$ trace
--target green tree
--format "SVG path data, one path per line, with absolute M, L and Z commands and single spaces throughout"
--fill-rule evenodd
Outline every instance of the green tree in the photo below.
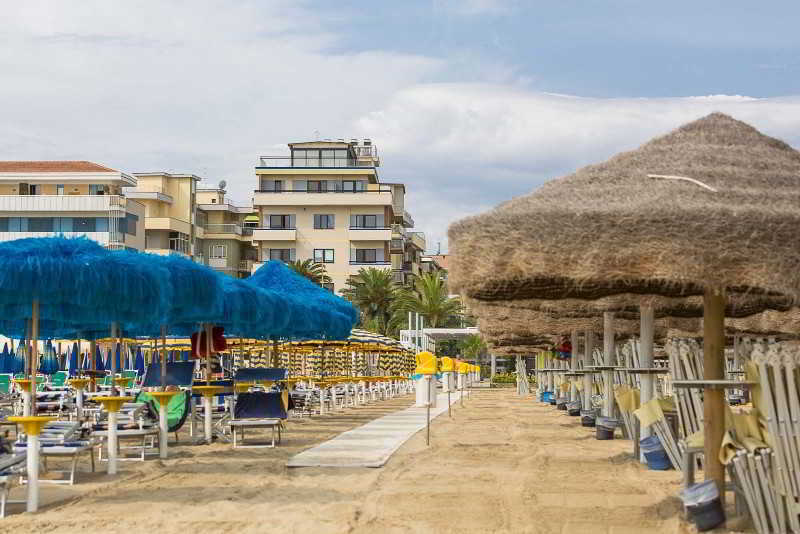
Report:
M 405 288 L 400 290 L 391 307 L 391 318 L 388 330 L 393 331 L 401 329 L 407 325 L 408 312 L 419 313 L 425 317 L 425 326 L 434 328 L 449 326 L 458 326 L 463 308 L 459 299 L 450 297 L 445 281 L 435 273 L 426 273 L 416 278 L 413 288 Z
M 315 263 L 311 258 L 303 261 L 290 261 L 286 264 L 297 273 L 305 277 L 316 284 L 320 286 L 325 283 L 331 283 L 332 279 L 328 276 L 324 264 L 320 263 Z
M 369 267 L 371 268 L 361 268 L 358 273 L 348 278 L 346 287 L 340 290 L 341 295 L 355 305 L 360 311 L 362 324 L 369 324 L 382 334 L 386 335 L 394 300 L 397 298 L 398 291 L 389 271 Z
M 487 347 L 484 341 L 480 335 L 473 334 L 466 337 L 461 343 L 461 349 L 464 356 L 468 359 L 477 360 L 486 353 Z

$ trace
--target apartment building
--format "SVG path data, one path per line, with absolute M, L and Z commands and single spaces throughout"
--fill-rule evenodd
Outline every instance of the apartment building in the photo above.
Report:
M 28 237 L 63 235 L 68 237 L 85 236 L 111 249 L 143 250 L 145 246 L 145 233 L 144 228 L 145 206 L 134 199 L 126 198 L 123 193 L 124 187 L 136 185 L 136 178 L 123 172 L 88 161 L 0 161 L 0 240 L 5 241 Z
M 224 180 L 216 186 L 201 183 L 201 178 L 193 174 L 175 174 L 163 172 L 133 173 L 139 184 L 134 188 L 126 188 L 126 197 L 136 199 L 145 205 L 146 213 L 145 219 L 146 247 L 147 252 L 163 254 L 180 254 L 234 277 L 244 277 L 250 274 L 257 253 L 252 245 L 252 226 L 257 226 L 252 220 L 248 221 L 247 217 L 254 217 L 254 208 L 237 206 L 227 201 Z
M 252 239 L 260 263 L 274 259 L 287 261 L 311 259 L 324 265 L 333 282 L 327 288 L 336 292 L 345 287 L 348 277 L 365 266 L 391 270 L 396 283 L 408 283 L 413 275 L 419 274 L 419 264 L 425 249 L 425 239 L 423 233 L 407 231 L 415 225 L 410 215 L 405 209 L 405 185 L 396 183 L 382 183 L 379 178 L 380 159 L 376 148 L 369 139 L 346 141 L 342 139 L 293 143 L 288 144 L 289 154 L 281 156 L 261 156 L 255 170 L 258 181 L 253 200 L 255 220 Z
M 253 245 L 253 229 L 258 226 L 258 217 L 253 206 L 242 206 L 236 205 L 226 199 L 225 181 L 216 186 L 199 186 L 197 190 L 197 208 L 204 231 L 202 241 L 199 246 L 208 266 L 238 278 L 249 276 L 258 257 L 257 250 Z
M 202 226 L 196 225 L 197 215 L 195 197 L 197 184 L 201 179 L 193 174 L 172 174 L 164 172 L 133 173 L 137 181 L 137 186 L 125 188 L 125 197 L 135 199 L 145 206 L 145 248 L 148 252 L 160 254 L 178 254 L 191 258 L 196 258 L 196 239 L 202 238 Z

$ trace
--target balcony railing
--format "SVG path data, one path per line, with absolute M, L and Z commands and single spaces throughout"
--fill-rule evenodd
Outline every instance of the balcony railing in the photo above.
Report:
M 293 158 L 289 156 L 261 156 L 259 159 L 260 163 L 258 168 L 356 168 L 360 167 L 371 168 L 375 167 L 374 162 L 370 160 L 364 161 L 352 158 Z
M 324 190 L 312 189 L 266 189 L 258 189 L 254 191 L 257 193 L 302 193 L 323 194 L 327 193 L 334 194 L 357 194 L 380 193 L 392 193 L 392 188 L 387 184 L 368 184 L 368 188 L 361 190 L 332 190 L 328 189 Z
M 388 226 L 376 226 L 372 227 L 364 226 L 350 226 L 349 229 L 352 230 L 391 230 L 392 228 Z
M 239 265 L 239 270 L 242 271 L 247 272 L 251 272 L 254 262 L 254 260 L 240 260 Z
M 119 195 L 0 195 L 0 211 L 7 212 L 25 212 L 29 211 L 42 212 L 87 212 L 110 211 L 124 211 L 128 202 L 142 205 Z
M 205 224 L 205 233 L 210 234 L 225 234 L 248 235 L 252 235 L 252 229 L 250 228 L 247 229 L 249 233 L 244 234 L 244 230 L 242 226 L 235 224 Z
M 350 265 L 362 265 L 371 266 L 375 265 L 382 266 L 387 266 L 391 265 L 391 261 L 366 261 L 350 260 Z

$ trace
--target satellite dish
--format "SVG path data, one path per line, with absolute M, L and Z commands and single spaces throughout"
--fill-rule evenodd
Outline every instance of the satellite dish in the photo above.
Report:
M 218 185 L 219 189 L 223 189 L 224 190 L 227 184 L 226 180 L 221 180 Z

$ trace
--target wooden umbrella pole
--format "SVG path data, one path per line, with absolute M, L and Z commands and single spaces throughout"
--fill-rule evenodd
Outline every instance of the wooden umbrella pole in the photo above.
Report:
M 112 346 L 111 357 L 111 396 L 117 396 L 116 384 L 114 380 L 117 371 L 116 352 L 116 346 Z M 113 322 L 111 329 L 111 335 L 112 339 L 117 339 L 117 343 L 119 343 L 119 330 L 117 322 Z
M 583 360 L 584 370 L 588 371 L 587 367 L 592 365 L 593 352 L 594 348 L 594 331 L 588 328 L 585 332 L 584 358 Z M 592 399 L 593 379 L 592 374 L 587 373 L 583 375 L 583 409 L 587 411 L 592 409 Z
M 640 344 L 639 367 L 648 369 L 653 367 L 654 321 L 654 310 L 652 306 L 641 305 L 640 308 Z M 652 399 L 654 395 L 653 374 L 646 373 L 640 376 L 641 386 L 641 404 L 643 405 Z M 640 439 L 651 435 L 651 431 L 649 427 L 640 429 Z
M 613 326 L 614 316 L 613 312 L 604 312 L 603 317 L 604 326 L 603 345 L 604 350 L 603 357 L 603 366 L 614 366 L 614 331 Z M 613 379 L 614 373 L 611 369 L 603 371 L 604 377 L 604 400 L 603 415 L 606 417 L 612 417 L 613 413 Z
M 705 386 L 703 395 L 704 459 L 705 480 L 715 480 L 721 499 L 724 503 L 725 470 L 719 459 L 719 454 L 725 428 L 724 397 L 724 390 Z M 707 289 L 704 295 L 704 327 L 703 364 L 704 380 L 722 380 L 725 376 L 724 349 L 724 330 L 725 294 L 724 289 Z
M 166 391 L 166 376 L 167 372 L 166 365 L 166 325 L 161 325 L 161 333 L 162 347 L 164 354 L 160 358 L 161 382 L 161 391 Z
M 206 385 L 211 385 L 211 356 L 212 342 L 211 338 L 212 332 L 212 326 L 210 323 L 206 323 L 205 327 L 206 335 Z
M 579 335 L 578 330 L 572 330 L 571 335 L 571 344 L 570 371 L 573 373 L 577 371 L 578 355 Z M 569 399 L 572 403 L 578 400 L 578 393 L 577 388 L 574 383 L 574 379 L 570 379 L 570 390 Z
M 36 416 L 36 392 L 37 388 L 36 379 L 36 373 L 38 366 L 38 345 L 39 323 L 39 303 L 38 299 L 34 299 L 32 303 L 31 334 L 31 339 L 30 362 L 29 366 L 31 382 L 31 391 L 30 402 L 31 406 L 30 415 Z

